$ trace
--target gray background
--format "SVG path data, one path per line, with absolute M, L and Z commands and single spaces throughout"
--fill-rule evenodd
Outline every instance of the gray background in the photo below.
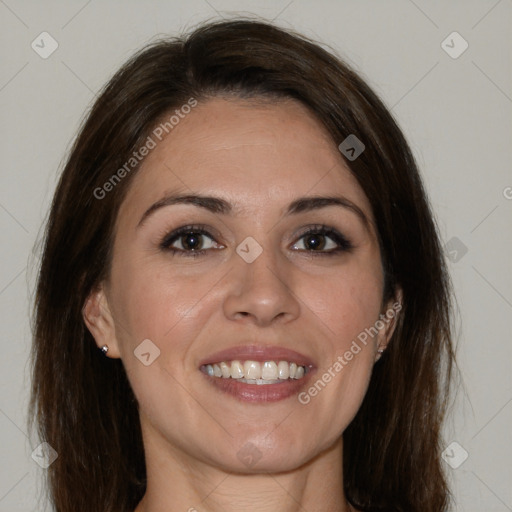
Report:
M 0 274 L 1 339 L 0 376 L 0 512 L 25 512 L 45 509 L 37 494 L 43 470 L 30 457 L 38 442 L 27 437 L 25 426 L 29 384 L 28 357 L 31 338 L 28 317 L 38 255 L 36 246 L 64 157 L 85 110 L 101 86 L 132 52 L 158 35 L 180 32 L 204 20 L 250 12 L 300 31 L 333 47 L 366 78 L 393 112 L 407 136 L 420 165 L 445 244 L 458 299 L 458 354 L 463 383 L 446 429 L 446 445 L 455 442 L 444 455 L 456 469 L 448 467 L 457 501 L 453 511 L 512 512 L 511 426 L 512 408 L 512 355 L 509 319 L 512 313 L 511 230 L 512 197 L 511 150 L 511 0 L 431 2 L 416 0 L 371 1 L 297 0 L 259 1 L 237 0 L 143 1 L 0 1 L 0 75 L 1 143 L 0 229 L 2 240 L 2 268 Z M 30 45 L 45 30 L 59 43 L 56 51 L 44 60 Z M 456 59 L 446 53 L 458 54 L 463 47 L 458 36 L 446 38 L 456 30 L 470 46 Z M 470 455 L 461 465 L 464 449 Z

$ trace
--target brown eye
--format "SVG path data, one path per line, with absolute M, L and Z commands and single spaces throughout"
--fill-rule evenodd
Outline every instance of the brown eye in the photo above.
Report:
M 321 234 L 314 234 L 308 235 L 304 238 L 304 244 L 307 250 L 323 250 L 326 244 L 326 237 Z
M 210 233 L 201 227 L 185 226 L 175 230 L 167 235 L 165 237 L 160 244 L 161 249 L 169 252 L 185 255 L 189 254 L 194 255 L 202 254 L 211 249 L 220 249 L 224 247 L 220 244 L 218 244 Z
M 327 255 L 350 250 L 353 248 L 352 244 L 341 234 L 332 228 L 324 226 L 312 227 L 298 239 L 300 240 L 292 246 L 292 249 L 312 253 L 318 253 L 318 255 Z
M 166 248 L 182 251 L 196 251 L 214 248 L 214 240 L 209 236 L 203 233 L 194 231 L 190 231 L 190 232 L 178 234 L 173 237 L 166 242 Z
M 204 235 L 199 233 L 195 233 L 191 232 L 180 237 L 180 241 L 181 245 L 184 250 L 196 250 L 201 249 L 204 241 L 203 240 Z

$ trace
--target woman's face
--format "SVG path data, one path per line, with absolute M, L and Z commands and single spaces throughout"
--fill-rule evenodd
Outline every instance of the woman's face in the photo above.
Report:
M 370 331 L 390 305 L 383 305 L 383 272 L 370 204 L 321 124 L 298 102 L 269 103 L 219 98 L 200 103 L 178 122 L 167 137 L 157 141 L 133 180 L 118 214 L 110 279 L 96 297 L 102 301 L 103 324 L 91 328 L 99 345 L 109 344 L 109 357 L 121 357 L 139 404 L 145 444 L 183 461 L 195 460 L 231 471 L 285 471 L 298 467 L 334 445 L 355 415 L 366 391 L 379 344 L 385 344 L 391 322 Z M 285 378 L 295 365 L 308 367 L 303 378 Z M 183 226 L 189 234 L 172 234 Z M 243 374 L 249 383 L 234 378 Z

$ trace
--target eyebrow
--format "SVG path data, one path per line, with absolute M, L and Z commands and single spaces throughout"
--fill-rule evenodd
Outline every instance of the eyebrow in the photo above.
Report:
M 200 195 L 201 194 L 171 194 L 164 197 L 149 207 L 142 216 L 136 228 L 141 227 L 148 218 L 158 210 L 168 206 L 180 204 L 190 204 L 207 210 L 213 213 L 226 215 L 233 213 L 233 206 L 225 200 L 217 197 Z M 368 230 L 370 224 L 369 220 L 363 211 L 356 204 L 344 197 L 338 196 L 311 196 L 309 197 L 304 197 L 294 200 L 287 208 L 285 215 L 292 215 L 312 211 L 330 206 L 338 206 L 347 209 L 358 216 Z

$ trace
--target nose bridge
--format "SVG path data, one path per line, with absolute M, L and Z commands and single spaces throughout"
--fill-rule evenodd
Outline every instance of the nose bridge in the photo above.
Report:
M 244 284 L 252 289 L 253 292 L 258 292 L 260 288 L 262 293 L 267 287 L 274 288 L 286 287 L 286 279 L 276 251 L 267 245 L 256 258 L 252 262 L 244 261 L 241 265 L 241 272 L 244 276 Z
M 248 237 L 238 246 L 233 258 L 233 271 L 231 275 L 232 282 L 224 304 L 226 314 L 229 318 L 234 319 L 249 317 L 259 325 L 268 324 L 278 318 L 291 320 L 299 314 L 299 305 L 293 293 L 291 278 L 291 272 L 287 270 L 286 263 L 276 250 L 269 245 L 263 247 L 254 239 Z

